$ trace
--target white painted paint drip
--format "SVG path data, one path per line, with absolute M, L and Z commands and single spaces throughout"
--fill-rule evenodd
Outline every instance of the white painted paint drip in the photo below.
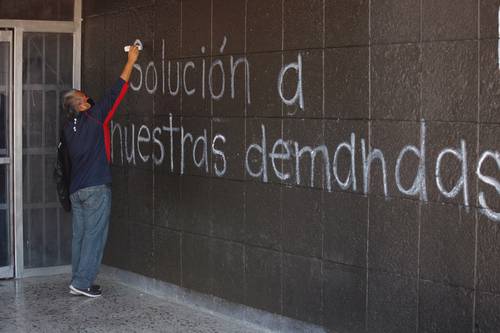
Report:
M 191 143 L 193 142 L 193 136 L 189 133 L 184 134 L 184 129 L 181 125 L 180 131 L 181 129 L 181 167 L 180 174 L 182 175 L 184 174 L 185 164 L 185 143 L 186 139 L 188 139 L 192 142 Z
M 136 85 L 132 82 L 129 83 L 130 86 L 132 90 L 137 91 L 141 90 L 143 78 L 143 74 L 141 66 L 139 64 L 135 63 L 133 67 L 135 69 L 139 71 L 140 76 L 139 80 L 139 84 L 137 85 Z
M 209 72 L 209 91 L 211 95 L 211 98 L 215 100 L 219 100 L 223 97 L 225 90 L 225 73 L 222 61 L 223 60 L 217 59 L 213 61 L 210 67 Z M 213 85 L 214 85 L 213 80 L 213 71 L 216 66 L 220 68 L 219 69 L 221 74 L 221 85 L 219 94 L 215 94 L 214 92 Z
M 150 157 L 149 155 L 143 155 L 140 148 L 140 144 L 143 143 L 149 143 L 151 139 L 151 134 L 148 127 L 145 125 L 141 125 L 138 132 L 137 137 L 137 151 L 139 155 L 140 158 L 144 163 L 148 161 Z M 146 134 L 146 136 L 142 136 L 143 130 Z
M 353 191 L 356 191 L 357 186 L 356 182 L 355 165 L 355 134 L 351 132 L 351 140 L 350 145 L 348 142 L 344 142 L 338 145 L 336 150 L 334 154 L 333 165 L 333 173 L 335 178 L 341 189 L 346 190 L 352 186 Z M 349 173 L 345 181 L 342 182 L 338 174 L 338 166 L 337 162 L 339 153 L 342 149 L 346 149 L 350 153 L 351 164 Z
M 194 62 L 190 61 L 189 61 L 185 63 L 183 73 L 183 85 L 186 95 L 190 96 L 194 94 L 196 90 L 195 88 L 189 89 L 188 90 L 186 79 L 187 69 L 190 68 L 195 69 L 195 65 Z
M 180 89 L 180 63 L 178 62 L 176 62 L 177 75 L 176 76 L 177 80 L 176 81 L 176 86 L 175 90 L 172 90 L 171 79 L 171 63 L 169 60 L 168 65 L 168 71 L 167 75 L 168 75 L 167 79 L 168 85 L 168 90 L 171 96 L 176 96 L 178 93 Z
M 277 166 L 276 165 L 276 160 L 283 160 L 281 161 L 290 160 L 291 155 L 288 144 L 287 142 L 280 138 L 280 139 L 276 140 L 273 146 L 272 151 L 269 155 L 273 169 L 277 177 L 281 180 L 286 180 L 290 178 L 290 174 L 288 173 L 283 173 L 279 171 Z M 277 151 L 280 146 L 284 149 L 285 153 L 278 153 Z
M 295 166 L 296 184 L 299 185 L 301 184 L 301 179 L 300 160 L 303 154 L 308 153 L 310 154 L 311 163 L 310 168 L 310 186 L 314 188 L 314 180 L 315 160 L 318 153 L 322 153 L 323 157 L 325 171 L 324 171 L 326 179 L 326 186 L 328 191 L 332 191 L 331 184 L 330 165 L 330 161 L 328 149 L 325 145 L 320 145 L 313 149 L 309 146 L 305 146 L 299 149 L 299 143 L 294 141 L 295 153 Z
M 371 163 L 377 158 L 381 163 L 383 175 L 383 184 L 384 194 L 387 198 L 388 194 L 387 177 L 386 164 L 384 156 L 382 152 L 378 149 L 373 149 L 373 151 L 371 147 L 368 147 L 369 152 L 367 157 L 365 145 L 365 140 L 361 138 L 361 144 L 363 164 L 363 170 L 364 190 L 364 194 L 367 195 L 369 191 L 370 179 Z
M 217 162 L 214 161 L 214 167 L 215 173 L 218 177 L 222 177 L 225 175 L 227 168 L 227 163 L 225 155 L 223 151 L 218 149 L 215 147 L 216 143 L 218 140 L 222 141 L 223 145 L 226 141 L 226 138 L 222 135 L 221 134 L 217 134 L 214 138 L 212 142 L 212 152 L 213 154 L 221 157 L 223 162 L 223 167 L 221 171 L 217 166 Z
M 120 152 L 120 160 L 122 166 L 124 162 L 123 157 L 123 149 L 122 132 L 122 128 L 120 124 L 113 121 L 111 121 L 111 161 L 114 162 L 114 136 L 115 130 L 119 130 Z
M 261 127 L 262 135 L 262 145 L 256 144 L 250 144 L 246 151 L 245 164 L 246 171 L 249 175 L 255 178 L 259 178 L 262 177 L 262 181 L 266 183 L 268 182 L 267 169 L 267 162 L 266 139 L 266 130 L 264 125 L 262 123 Z M 250 166 L 249 155 L 252 150 L 258 151 L 261 155 L 262 160 L 261 162 L 261 166 L 258 172 L 253 171 Z
M 482 166 L 487 157 L 491 158 L 495 160 L 498 168 L 500 169 L 500 152 L 496 151 L 485 151 L 480 158 L 477 166 L 476 173 L 479 179 L 485 183 L 494 187 L 498 195 L 500 195 L 500 182 L 495 179 L 495 178 L 484 175 L 481 170 Z M 481 191 L 479 194 L 479 203 L 481 207 L 480 212 L 493 221 L 500 222 L 500 212 L 496 212 L 491 209 L 486 202 L 485 193 Z
M 436 184 L 441 194 L 450 199 L 454 198 L 458 195 L 460 191 L 463 191 L 463 196 L 464 204 L 467 208 L 469 204 L 468 195 L 468 188 L 467 165 L 467 159 L 466 144 L 464 140 L 460 140 L 461 144 L 461 151 L 455 149 L 447 148 L 441 151 L 437 158 L 435 170 L 435 174 Z M 443 157 L 448 154 L 450 154 L 454 156 L 460 161 L 462 166 L 461 170 L 461 174 L 460 178 L 452 189 L 449 191 L 446 190 L 442 182 L 440 171 L 441 169 L 441 164 Z
M 282 68 L 279 74 L 278 79 L 278 90 L 281 100 L 287 105 L 292 105 L 298 102 L 300 109 L 304 110 L 304 103 L 302 83 L 302 55 L 298 52 L 298 58 L 297 62 L 291 63 Z M 292 69 L 296 71 L 297 75 L 297 86 L 295 94 L 292 98 L 288 99 L 284 96 L 283 88 L 284 78 L 287 72 Z
M 130 165 L 131 162 L 134 165 L 136 165 L 135 152 L 135 126 L 132 122 L 131 127 L 131 150 L 129 155 L 128 148 L 128 131 L 126 126 L 124 127 L 125 147 L 125 152 L 127 161 Z
M 410 196 L 419 195 L 420 200 L 426 202 L 428 199 L 427 195 L 426 180 L 425 158 L 426 132 L 425 122 L 422 119 L 420 129 L 420 149 L 412 145 L 405 146 L 400 152 L 396 161 L 395 172 L 396 184 L 399 191 L 404 194 Z M 401 164 L 405 154 L 411 152 L 416 155 L 419 160 L 419 162 L 416 176 L 412 185 L 409 189 L 405 189 L 401 181 Z
M 165 153 L 163 144 L 162 143 L 157 137 L 156 133 L 157 134 L 161 135 L 162 131 L 163 130 L 159 127 L 155 127 L 152 133 L 153 140 L 154 144 L 158 145 L 158 146 L 160 150 L 160 157 L 157 157 L 153 150 L 152 157 L 152 158 L 154 165 L 161 165 L 163 162 Z
M 170 168 L 172 173 L 174 170 L 174 165 L 173 150 L 174 146 L 173 139 L 173 133 L 176 132 L 180 131 L 180 128 L 175 127 L 174 129 L 173 124 L 173 117 L 172 113 L 169 113 L 169 126 L 167 127 L 163 126 L 162 129 L 170 134 Z
M 145 85 L 146 89 L 149 94 L 153 94 L 155 93 L 157 89 L 158 79 L 157 71 L 153 61 L 150 61 L 147 66 L 146 70 L 145 81 Z M 154 79 L 153 81 L 154 83 L 153 87 L 151 89 L 148 85 L 149 80 L 148 77 L 150 69 L 153 69 Z
M 208 142 L 207 131 L 205 128 L 203 131 L 203 135 L 200 136 L 196 138 L 194 142 L 192 154 L 194 165 L 195 163 L 196 167 L 201 168 L 205 165 L 205 170 L 208 174 Z M 198 146 L 201 142 L 202 146 L 202 158 L 198 161 L 196 157 L 198 148 Z

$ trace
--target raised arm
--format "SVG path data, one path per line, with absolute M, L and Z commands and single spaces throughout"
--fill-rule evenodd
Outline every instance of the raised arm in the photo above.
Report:
M 137 46 L 133 46 L 132 45 L 128 53 L 128 58 L 127 62 L 124 67 L 120 76 L 124 81 L 128 82 L 130 78 L 132 70 L 134 65 L 137 60 L 139 54 L 139 50 Z
M 111 88 L 96 104 L 93 108 L 89 110 L 90 114 L 102 122 L 109 121 L 114 114 L 116 108 L 127 91 L 129 81 L 133 67 L 138 58 L 139 52 L 138 47 L 132 46 L 128 54 L 128 59 L 119 78 Z

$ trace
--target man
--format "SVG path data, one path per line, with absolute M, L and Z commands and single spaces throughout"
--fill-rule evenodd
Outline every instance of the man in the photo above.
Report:
M 90 297 L 98 297 L 102 293 L 99 286 L 93 284 L 101 262 L 107 236 L 111 207 L 111 195 L 110 142 L 109 123 L 128 88 L 128 82 L 134 65 L 137 60 L 139 52 L 138 47 L 134 46 L 129 50 L 127 63 L 124 67 L 119 79 L 111 89 L 97 104 L 83 92 L 78 90 L 72 90 L 65 94 L 63 105 L 68 117 L 63 129 L 64 136 L 69 154 L 71 165 L 71 179 L 69 189 L 72 211 L 73 236 L 72 243 L 72 278 L 70 286 L 70 293 L 77 295 L 84 295 Z

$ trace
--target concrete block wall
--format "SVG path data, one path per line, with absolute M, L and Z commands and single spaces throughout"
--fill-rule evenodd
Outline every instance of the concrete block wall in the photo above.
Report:
M 122 48 L 139 37 L 144 46 L 127 95 L 113 122 L 113 211 L 105 263 L 191 289 L 342 332 L 491 332 L 500 329 L 500 226 L 499 222 L 500 142 L 500 72 L 498 68 L 498 0 L 202 0 L 130 1 L 84 1 L 83 80 L 86 92 L 98 99 L 117 77 L 126 58 Z

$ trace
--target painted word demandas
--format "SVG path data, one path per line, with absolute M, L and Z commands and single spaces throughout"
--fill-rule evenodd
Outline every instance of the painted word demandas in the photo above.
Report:
M 145 125 L 137 126 L 133 123 L 127 126 L 112 121 L 112 161 L 122 164 L 152 163 L 158 167 L 168 158 L 171 173 L 185 174 L 187 165 L 209 175 L 212 169 L 217 177 L 224 177 L 230 168 L 228 156 L 240 156 L 247 176 L 269 182 L 272 177 L 281 182 L 312 187 L 320 187 L 329 191 L 337 189 L 370 193 L 370 183 L 381 183 L 384 196 L 389 197 L 389 172 L 394 169 L 394 180 L 397 189 L 402 195 L 428 201 L 428 179 L 432 179 L 440 195 L 449 199 L 460 200 L 467 209 L 470 205 L 470 175 L 467 142 L 461 138 L 453 147 L 443 147 L 433 162 L 428 160 L 426 153 L 426 120 L 420 120 L 420 145 L 407 145 L 402 148 L 393 164 L 389 163 L 382 149 L 373 147 L 362 137 L 353 132 L 332 150 L 325 143 L 312 147 L 290 138 L 281 137 L 269 142 L 266 124 L 260 124 L 258 140 L 247 145 L 244 152 L 225 152 L 224 145 L 242 138 L 227 138 L 224 133 L 212 133 L 206 128 L 195 134 L 174 123 L 172 113 L 167 124 L 151 128 Z M 162 40 L 161 69 L 160 75 L 154 61 L 149 62 L 144 72 L 139 63 L 135 67 L 137 74 L 130 85 L 133 90 L 139 91 L 144 87 L 148 94 L 154 94 L 161 88 L 161 94 L 175 96 L 181 93 L 184 99 L 194 96 L 216 100 L 223 98 L 229 88 L 231 99 L 236 98 L 236 75 L 244 75 L 245 79 L 243 98 L 246 104 L 251 104 L 250 70 L 251 64 L 245 56 L 228 56 L 229 71 L 221 58 L 212 56 L 209 65 L 203 56 L 196 61 L 165 61 L 165 42 Z M 474 167 L 476 179 L 488 188 L 488 192 L 478 190 L 477 198 L 482 214 L 494 221 L 500 222 L 500 212 L 495 210 L 499 208 L 500 181 L 484 170 L 500 169 L 500 152 L 493 150 L 481 151 Z M 276 87 L 278 96 L 284 104 L 304 112 L 302 53 L 297 52 L 297 61 L 282 65 L 279 71 Z M 295 77 L 295 92 L 287 97 L 284 91 L 284 80 Z M 414 179 L 402 179 L 406 169 L 415 170 Z M 371 176 L 373 168 L 380 170 L 381 180 L 373 180 Z M 221 55 L 224 51 L 228 40 L 224 37 L 219 50 Z M 175 83 L 172 85 L 172 69 L 175 65 Z M 202 56 L 206 54 L 206 48 L 201 47 Z M 308 181 L 304 180 L 304 175 L 308 175 Z M 433 171 L 428 170 L 430 164 Z M 456 175 L 448 175 L 455 171 Z M 431 171 L 433 176 L 428 178 Z

